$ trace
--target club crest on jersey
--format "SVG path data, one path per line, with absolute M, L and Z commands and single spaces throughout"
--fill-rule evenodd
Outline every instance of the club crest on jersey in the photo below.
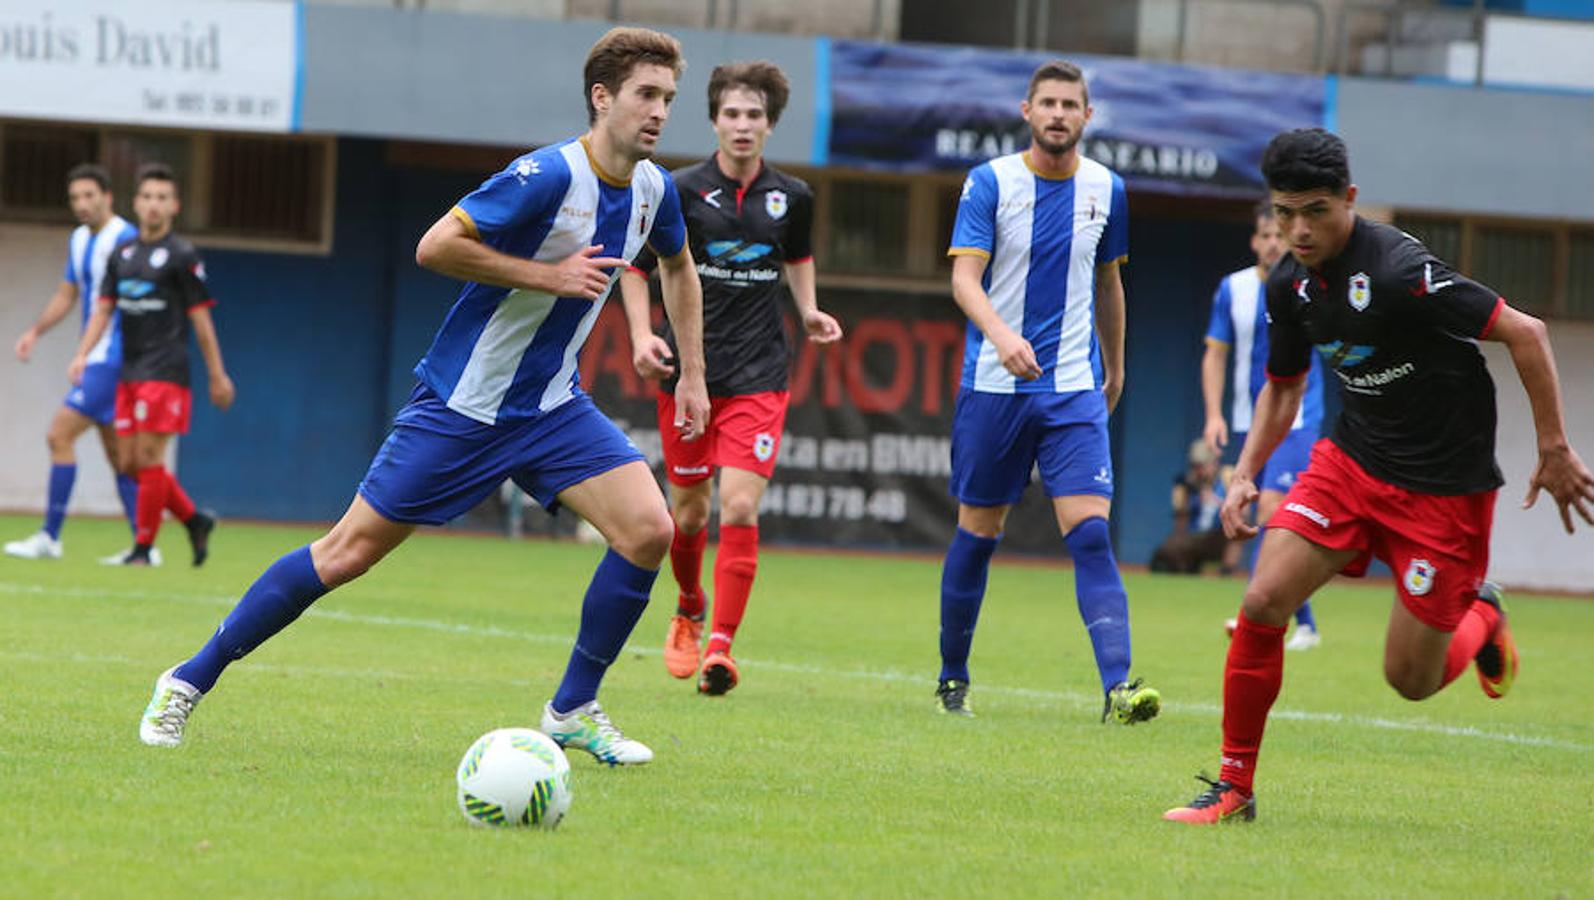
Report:
M 1371 298 L 1370 277 L 1364 272 L 1358 272 L 1349 279 L 1348 299 L 1351 306 L 1358 312 L 1366 309 L 1370 303 Z
M 788 207 L 788 196 L 784 191 L 772 190 L 765 195 L 765 206 L 767 214 L 773 219 L 780 219 L 786 214 Z
M 1408 566 L 1403 577 L 1403 584 L 1408 593 L 1414 596 L 1424 596 L 1432 589 L 1436 572 L 1434 565 L 1424 559 L 1413 559 Z
M 161 268 L 168 261 L 169 253 L 165 247 L 157 247 L 151 253 L 149 259 L 149 264 L 154 268 Z
M 759 462 L 766 462 L 772 457 L 775 447 L 774 437 L 768 433 L 760 433 L 755 436 L 753 447 L 754 455 Z

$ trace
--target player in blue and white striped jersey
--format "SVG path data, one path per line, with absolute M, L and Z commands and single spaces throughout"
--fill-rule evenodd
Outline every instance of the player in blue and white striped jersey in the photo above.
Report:
M 467 282 L 416 370 L 419 382 L 374 459 L 348 512 L 326 536 L 281 558 L 257 580 L 199 654 L 161 675 L 139 731 L 146 744 L 180 744 L 189 712 L 227 666 L 284 628 L 326 591 L 358 577 L 406 539 L 418 524 L 441 524 L 475 506 L 509 477 L 550 510 L 566 504 L 603 533 L 610 545 L 585 595 L 578 634 L 562 683 L 542 713 L 541 730 L 564 746 L 585 750 L 609 765 L 648 763 L 653 751 L 617 730 L 596 701 L 599 683 L 641 616 L 674 529 L 661 491 L 641 453 L 579 387 L 578 354 L 621 270 L 647 244 L 659 260 L 666 304 L 679 345 L 678 425 L 690 440 L 701 435 L 709 414 L 702 351 L 702 298 L 674 185 L 651 158 L 669 112 L 683 61 L 675 38 L 645 29 L 615 28 L 591 48 L 584 71 L 590 127 L 584 136 L 520 156 L 438 220 L 417 245 L 417 262 L 429 269 Z
M 136 513 L 137 481 L 124 470 L 113 423 L 116 391 L 121 363 L 119 330 L 113 325 L 91 351 L 80 383 L 72 386 L 46 432 L 51 464 L 48 482 L 45 518 L 40 531 L 25 539 L 6 543 L 4 552 L 18 558 L 51 559 L 62 556 L 61 532 L 77 472 L 75 444 L 85 431 L 96 427 L 116 478 L 117 488 L 131 527 Z M 14 349 L 20 361 L 27 362 L 38 339 L 78 307 L 80 328 L 87 323 L 97 298 L 106 263 L 113 249 L 138 235 L 137 228 L 114 213 L 110 176 L 101 165 L 82 164 L 70 170 L 67 177 L 68 202 L 80 224 L 71 234 L 62 281 L 39 317 L 17 340 Z M 119 563 L 125 554 L 117 554 L 102 561 Z
M 1226 275 L 1215 292 L 1201 374 L 1206 421 L 1202 438 L 1219 455 L 1230 442 L 1243 447 L 1252 419 L 1255 402 L 1266 381 L 1266 366 L 1269 349 L 1265 291 L 1267 275 L 1287 249 L 1270 204 L 1264 200 L 1256 208 L 1250 245 L 1257 264 Z M 1302 402 L 1292 430 L 1269 459 L 1258 484 L 1257 522 L 1267 522 L 1293 485 L 1297 475 L 1307 467 L 1312 446 L 1318 440 L 1323 412 L 1323 379 L 1320 359 L 1313 355 Z M 1319 645 L 1321 638 L 1309 600 L 1296 611 L 1297 628 L 1285 646 L 1292 650 L 1309 650 Z M 1229 420 L 1225 421 L 1222 404 L 1231 347 L 1235 353 L 1232 360 L 1232 397 Z
M 942 582 L 940 708 L 949 713 L 969 715 L 967 662 L 991 560 L 1007 516 L 1037 466 L 1074 564 L 1078 609 L 1090 635 L 1105 698 L 1103 718 L 1128 724 L 1153 718 L 1160 708 L 1160 694 L 1129 676 L 1131 661 L 1127 598 L 1112 550 L 1107 521 L 1114 486 L 1106 422 L 1123 388 L 1124 297 L 1119 267 L 1128 254 L 1126 193 L 1119 175 L 1079 153 L 1078 142 L 1091 115 L 1087 85 L 1078 66 L 1057 60 L 1035 70 L 1021 110 L 1033 133 L 1030 149 L 975 167 L 964 186 L 952 239 L 953 297 L 969 319 L 962 383 L 954 412 L 951 491 L 959 500 L 958 527 L 945 560 Z

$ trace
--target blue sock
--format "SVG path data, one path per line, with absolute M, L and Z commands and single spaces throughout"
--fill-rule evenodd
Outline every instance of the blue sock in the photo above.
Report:
M 136 534 L 137 530 L 136 515 L 137 511 L 138 481 L 135 477 L 119 472 L 116 476 L 116 483 L 119 496 L 131 530 Z
M 52 464 L 48 484 L 47 504 L 43 529 L 53 540 L 59 540 L 75 478 L 76 470 L 75 464 Z
M 1310 628 L 1315 632 L 1317 627 L 1314 614 L 1309 600 L 1296 611 L 1295 617 L 1298 626 Z
M 658 571 L 640 568 L 610 549 L 597 567 L 584 598 L 580 626 L 564 677 L 552 701 L 553 711 L 563 714 L 594 700 L 605 672 L 617 657 L 646 607 Z
M 940 649 L 942 660 L 940 679 L 968 682 L 970 678 L 967 663 L 986 586 L 990 561 L 1001 537 L 984 538 L 958 527 L 945 557 L 941 587 L 941 614 Z
M 1064 537 L 1074 564 L 1077 604 L 1091 640 L 1104 692 L 1128 679 L 1131 660 L 1131 647 L 1126 594 L 1110 543 L 1108 524 L 1104 518 L 1092 517 L 1079 524 Z
M 259 577 L 229 614 L 207 644 L 191 659 L 177 667 L 174 676 L 205 692 L 212 688 L 226 666 L 246 655 L 295 620 L 315 601 L 329 591 L 315 572 L 310 551 L 306 545 L 280 558 Z

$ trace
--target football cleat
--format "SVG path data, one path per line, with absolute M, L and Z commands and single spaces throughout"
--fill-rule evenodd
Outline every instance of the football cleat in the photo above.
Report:
M 1169 810 L 1163 814 L 1163 820 L 1193 824 L 1215 824 L 1233 821 L 1253 821 L 1255 817 L 1255 796 L 1244 794 L 1230 782 L 1219 780 L 1215 781 L 1199 774 L 1196 778 L 1210 786 L 1187 806 Z
M 136 548 L 129 548 L 128 550 L 102 557 L 98 561 L 99 565 L 112 566 L 128 565 L 128 560 L 134 555 Z M 148 554 L 148 565 L 159 567 L 162 563 L 162 557 L 158 548 L 151 547 Z
M 1297 625 L 1288 641 L 1284 644 L 1287 651 L 1304 651 L 1313 649 L 1319 646 L 1321 642 L 1320 634 L 1314 627 L 1305 625 Z
M 699 669 L 701 650 L 700 645 L 703 627 L 703 616 L 691 617 L 678 612 L 670 621 L 663 653 L 666 668 L 673 677 L 681 679 L 689 678 Z
M 937 705 L 940 713 L 970 718 L 975 716 L 969 697 L 969 682 L 955 679 L 940 680 L 936 691 Z
M 565 749 L 578 749 L 586 751 L 599 761 L 611 766 L 644 764 L 652 760 L 653 754 L 650 748 L 639 742 L 625 737 L 599 705 L 597 701 L 593 700 L 563 715 L 556 714 L 550 703 L 544 707 L 539 729 Z
M 4 546 L 4 553 L 13 557 L 25 559 L 61 559 L 63 550 L 61 541 L 42 530 L 22 540 L 7 542 Z
M 1102 716 L 1102 723 L 1111 720 L 1121 724 L 1131 725 L 1155 718 L 1160 711 L 1160 692 L 1143 684 L 1143 679 L 1138 678 L 1133 681 L 1120 683 L 1107 693 Z
M 158 677 L 153 694 L 140 722 L 139 735 L 144 744 L 155 746 L 176 747 L 182 742 L 186 723 L 194 707 L 204 695 L 192 685 L 175 677 L 174 667 L 164 672 Z
M 739 673 L 736 663 L 727 651 L 712 651 L 704 658 L 698 688 L 699 693 L 714 696 L 725 695 L 739 684 Z
M 206 511 L 197 511 L 184 525 L 187 531 L 193 555 L 193 567 L 201 567 L 208 557 L 208 544 L 211 534 L 217 526 L 218 521 L 214 514 Z
M 1493 699 L 1502 698 L 1510 691 L 1519 667 L 1519 657 L 1503 605 L 1503 594 L 1499 586 L 1491 582 L 1483 582 L 1478 591 L 1478 598 L 1496 608 L 1499 613 L 1499 620 L 1494 632 L 1474 656 L 1475 666 L 1482 689 L 1487 696 Z

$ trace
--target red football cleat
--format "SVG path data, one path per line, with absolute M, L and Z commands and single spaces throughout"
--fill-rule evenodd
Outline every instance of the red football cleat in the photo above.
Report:
M 1216 824 L 1229 821 L 1252 821 L 1255 817 L 1255 803 L 1254 796 L 1243 794 L 1238 788 L 1226 781 L 1214 781 L 1203 776 L 1196 777 L 1209 785 L 1208 789 L 1196 798 L 1187 806 L 1167 811 L 1163 816 L 1164 820 L 1193 824 Z

